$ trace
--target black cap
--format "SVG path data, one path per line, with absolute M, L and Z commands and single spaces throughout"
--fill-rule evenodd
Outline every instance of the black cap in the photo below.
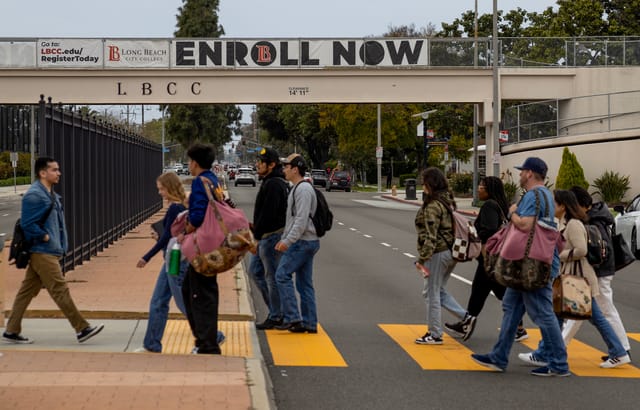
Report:
M 273 148 L 265 147 L 260 150 L 258 155 L 258 159 L 262 162 L 266 163 L 267 164 L 272 163 L 279 164 L 280 160 L 278 152 L 274 149 Z

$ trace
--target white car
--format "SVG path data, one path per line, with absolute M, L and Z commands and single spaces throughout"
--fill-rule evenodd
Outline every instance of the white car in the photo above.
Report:
M 640 232 L 640 195 L 637 195 L 626 208 L 620 205 L 613 208 L 619 213 L 615 218 L 615 232 L 621 234 L 632 252 L 638 259 L 640 257 L 639 238 L 638 236 Z
M 237 175 L 235 176 L 235 180 L 234 185 L 237 186 L 242 184 L 246 184 L 251 185 L 255 187 L 256 185 L 256 180 L 254 175 L 248 169 L 240 168 L 238 171 Z

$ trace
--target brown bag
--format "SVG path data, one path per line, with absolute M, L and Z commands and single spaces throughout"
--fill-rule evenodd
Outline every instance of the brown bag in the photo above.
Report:
M 590 319 L 592 314 L 592 303 L 591 288 L 588 281 L 584 276 L 581 262 L 579 261 L 567 262 L 564 267 L 571 265 L 571 271 L 568 275 L 563 272 L 559 276 L 554 279 L 552 287 L 553 295 L 553 306 L 555 314 L 563 319 L 584 320 Z M 569 255 L 569 260 L 571 259 L 573 250 Z

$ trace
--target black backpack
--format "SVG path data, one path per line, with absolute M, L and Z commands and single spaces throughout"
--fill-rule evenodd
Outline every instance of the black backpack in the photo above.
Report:
M 311 217 L 313 223 L 318 237 L 323 237 L 332 227 L 333 219 L 333 215 L 323 194 L 308 181 L 303 181 L 311 184 L 315 192 L 317 205 L 316 207 L 316 211 Z M 295 204 L 295 192 L 296 186 L 293 193 L 292 215 L 294 214 Z
M 584 224 L 587 232 L 587 260 L 592 266 L 597 267 L 608 260 L 609 255 L 607 243 L 598 226 L 594 224 Z
M 9 262 L 15 260 L 15 264 L 18 269 L 25 269 L 28 265 L 31 254 L 30 250 L 33 243 L 27 240 L 21 225 L 21 218 L 18 218 L 14 226 L 12 240 L 10 245 L 9 258 L 8 257 Z M 54 198 L 52 194 L 52 201 L 50 206 L 46 212 L 43 215 L 38 223 L 39 225 L 43 226 L 50 214 L 54 206 Z

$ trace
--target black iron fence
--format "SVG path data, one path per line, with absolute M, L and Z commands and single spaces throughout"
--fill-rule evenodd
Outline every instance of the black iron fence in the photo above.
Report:
M 16 106 L 0 106 L 0 151 L 25 152 L 29 152 L 31 132 L 33 126 L 35 123 L 36 133 L 37 137 L 37 122 L 31 123 L 32 106 L 14 105 Z
M 163 207 L 162 202 L 157 192 L 155 180 L 162 170 L 162 154 L 160 145 L 121 129 L 79 115 L 71 110 L 52 105 L 50 97 L 48 104 L 42 97 L 38 109 L 39 146 L 37 150 L 39 156 L 51 156 L 59 162 L 62 173 L 61 181 L 55 190 L 62 196 L 69 237 L 69 250 L 63 261 L 63 269 L 67 271 L 89 259 Z

